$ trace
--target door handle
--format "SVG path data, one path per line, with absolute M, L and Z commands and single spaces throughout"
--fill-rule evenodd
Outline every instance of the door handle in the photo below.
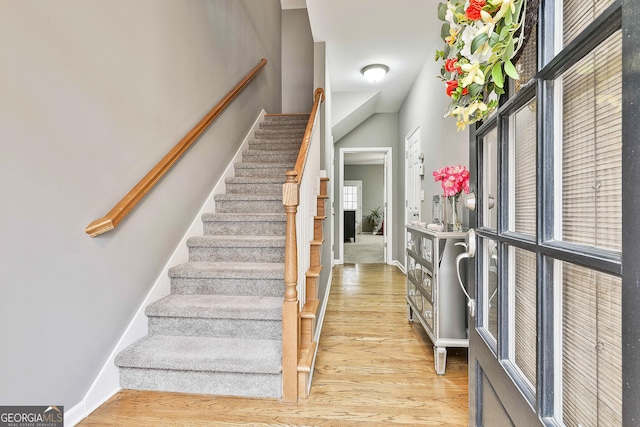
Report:
M 470 210 L 471 211 L 475 211 L 476 209 L 476 197 L 475 193 L 469 193 L 466 197 L 464 202 L 466 209 Z
M 467 233 L 465 240 L 465 242 L 458 242 L 454 244 L 457 246 L 461 246 L 465 248 L 465 251 L 456 257 L 456 271 L 459 284 L 463 292 L 467 299 L 467 306 L 471 317 L 475 317 L 475 300 L 471 298 L 461 278 L 460 269 L 460 262 L 464 259 L 474 258 L 475 255 L 476 247 L 476 236 L 474 230 L 470 229 Z

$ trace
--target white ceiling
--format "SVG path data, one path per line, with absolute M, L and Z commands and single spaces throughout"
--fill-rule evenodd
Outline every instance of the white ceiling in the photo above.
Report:
M 434 36 L 438 37 L 441 24 L 437 17 L 438 0 L 306 0 L 314 42 L 326 42 L 332 92 L 353 91 L 381 91 L 376 112 L 397 112 L 424 62 L 427 57 L 434 57 L 434 52 L 429 51 Z M 375 63 L 386 64 L 390 69 L 385 79 L 377 83 L 372 83 L 364 79 L 360 72 L 363 67 Z
M 437 17 L 438 0 L 308 0 L 281 0 L 282 9 L 307 7 L 314 41 L 325 42 L 331 87 L 334 94 L 332 108 L 332 121 L 335 142 L 374 113 L 394 113 L 398 111 L 418 73 L 427 58 L 433 58 L 435 54 L 432 50 L 433 42 L 439 38 L 441 23 Z M 373 83 L 365 80 L 360 71 L 363 67 L 373 63 L 383 63 L 389 67 L 389 73 L 381 82 Z

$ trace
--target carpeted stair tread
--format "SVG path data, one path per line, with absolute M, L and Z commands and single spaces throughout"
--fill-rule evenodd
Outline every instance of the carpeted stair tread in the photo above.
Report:
M 205 213 L 202 217 L 204 235 L 231 236 L 284 236 L 286 233 L 286 214 L 280 213 Z
M 253 194 L 238 194 L 235 193 L 231 194 L 219 194 L 214 196 L 215 201 L 267 201 L 278 200 L 282 201 L 282 193 Z
M 282 121 L 278 122 L 270 121 L 265 121 L 260 123 L 259 126 L 260 129 L 288 129 L 305 130 L 308 122 L 299 120 L 295 121 Z
M 302 138 L 294 137 L 296 138 L 267 138 L 249 139 L 249 147 L 252 148 L 264 146 L 264 147 L 268 147 L 271 145 L 278 144 L 297 147 L 299 150 L 302 143 Z
M 206 222 L 211 221 L 234 222 L 259 222 L 286 221 L 286 214 L 282 213 L 204 213 L 202 216 L 202 220 Z
M 168 269 L 170 278 L 218 278 L 241 279 L 251 279 L 257 277 L 267 279 L 282 279 L 284 276 L 284 263 L 254 263 L 232 262 L 187 262 Z
M 264 247 L 284 247 L 285 243 L 285 236 L 195 236 L 188 239 L 187 244 L 188 247 L 241 247 L 245 248 Z
M 292 170 L 295 166 L 295 162 L 283 163 L 272 163 L 250 162 L 243 162 L 234 164 L 235 175 L 239 177 L 253 176 L 266 177 L 283 177 L 287 171 Z
M 273 138 L 278 137 L 282 137 L 289 138 L 298 137 L 302 138 L 304 135 L 305 129 L 259 129 L 254 132 L 255 137 L 269 137 Z
M 247 373 L 271 373 L 276 374 L 281 371 L 281 349 L 282 345 L 280 340 L 241 339 L 233 338 L 197 337 L 150 335 L 134 343 L 118 354 L 115 360 L 116 365 L 120 367 L 185 371 L 201 371 Z
M 299 147 L 295 147 L 288 150 L 277 150 L 279 151 L 271 150 L 265 150 L 257 148 L 251 148 L 243 153 L 243 159 L 247 158 L 252 158 L 264 156 L 268 157 L 275 156 L 280 156 L 284 157 L 297 156 L 299 152 Z
M 282 298 L 276 297 L 242 296 L 218 295 L 170 295 L 146 307 L 145 314 L 149 316 L 177 317 L 190 318 L 221 319 L 280 320 L 282 319 Z
M 230 184 L 252 184 L 256 183 L 263 184 L 283 184 L 285 181 L 285 176 L 279 177 L 255 177 L 251 176 L 249 177 L 231 177 L 225 179 L 225 183 Z
M 288 162 L 284 163 L 271 163 L 267 164 L 255 162 L 241 162 L 234 165 L 235 168 L 248 169 L 267 169 L 284 168 L 288 168 L 292 169 L 295 165 L 295 163 Z
M 266 114 L 264 118 L 266 122 L 274 122 L 295 121 L 301 121 L 308 122 L 310 114 L 306 113 L 294 113 L 290 114 Z
M 243 154 L 243 162 L 253 162 L 255 163 L 260 162 L 272 164 L 275 163 L 279 164 L 283 162 L 290 162 L 294 163 L 297 159 L 298 155 L 298 151 L 282 151 L 278 152 L 270 151 L 248 151 Z

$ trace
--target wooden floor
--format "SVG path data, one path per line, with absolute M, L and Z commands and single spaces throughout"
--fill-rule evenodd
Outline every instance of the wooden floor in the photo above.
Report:
M 333 281 L 322 332 L 310 397 L 296 405 L 269 399 L 252 399 L 123 390 L 94 412 L 79 425 L 84 426 L 325 426 L 381 426 L 396 425 L 467 426 L 467 349 L 450 349 L 445 376 L 437 376 L 434 371 L 432 345 L 421 327 L 407 322 L 404 297 L 406 277 L 395 267 L 383 265 L 347 265 L 334 267 Z

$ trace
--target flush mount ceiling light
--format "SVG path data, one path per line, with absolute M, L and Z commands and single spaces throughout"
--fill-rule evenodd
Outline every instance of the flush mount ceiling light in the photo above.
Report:
M 386 74 L 389 70 L 388 66 L 381 64 L 372 64 L 362 68 L 361 72 L 366 79 L 372 82 L 376 82 L 381 80 Z

